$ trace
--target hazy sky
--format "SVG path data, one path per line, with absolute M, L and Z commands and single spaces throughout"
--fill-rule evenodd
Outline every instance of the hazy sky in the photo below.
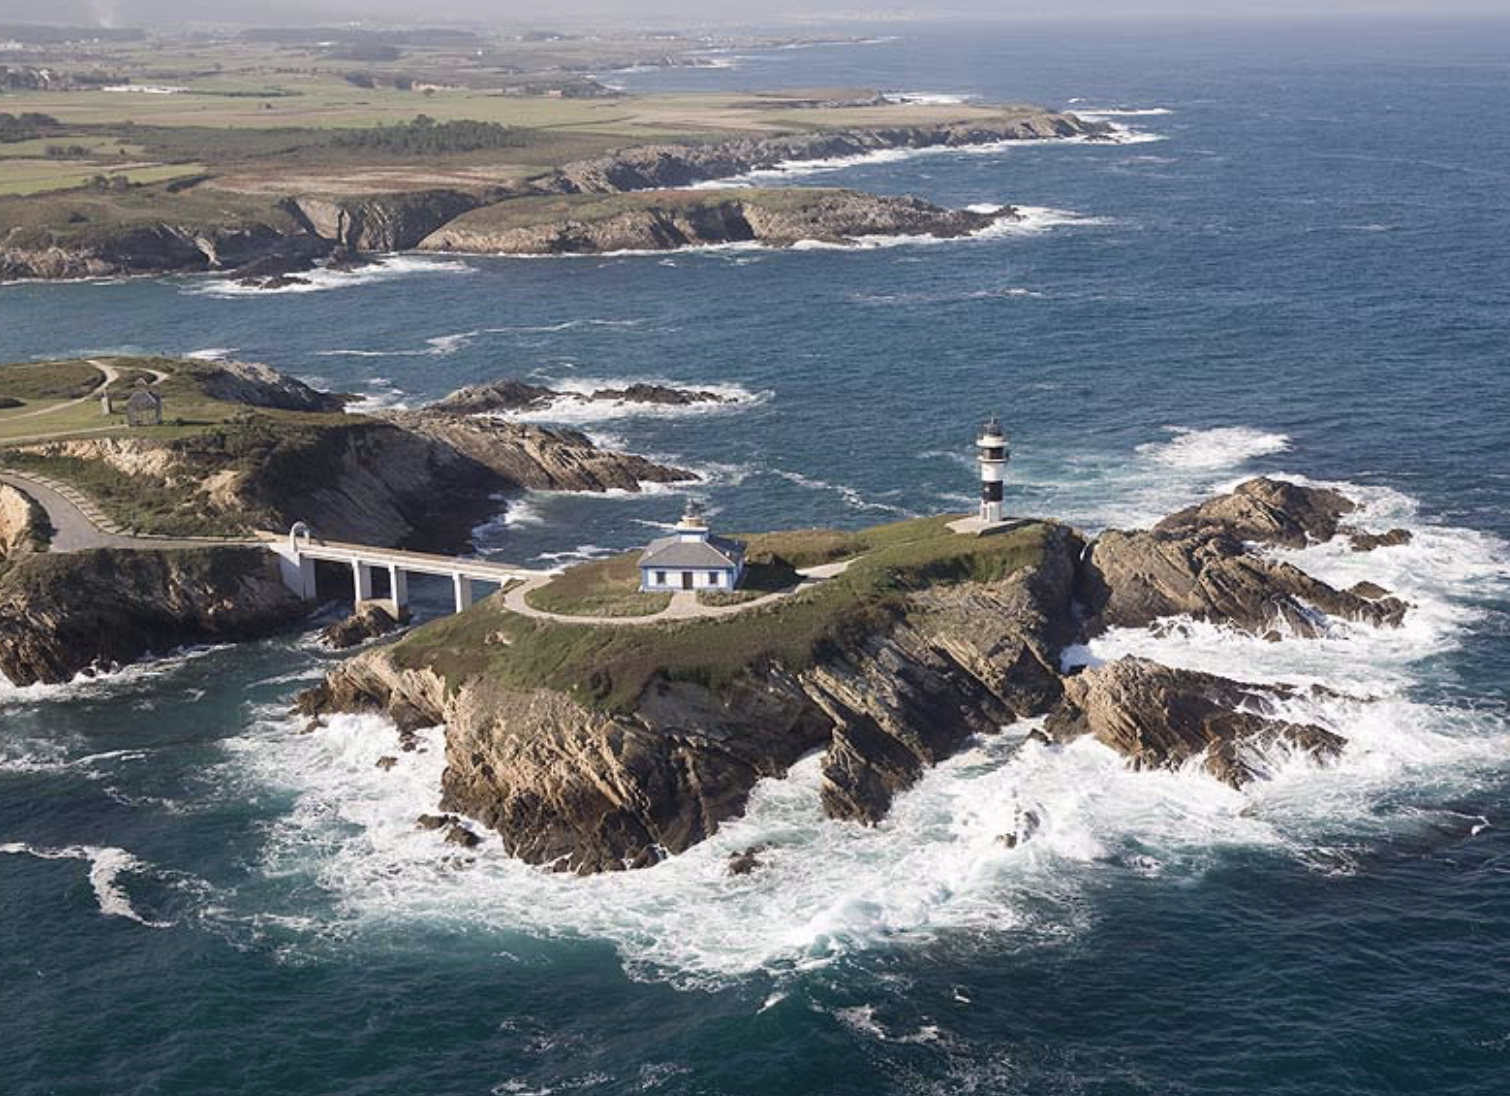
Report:
M 335 19 L 460 20 L 539 25 L 596 19 L 624 26 L 639 22 L 782 21 L 838 16 L 859 18 L 865 15 L 930 17 L 967 16 L 1082 18 L 1287 18 L 1355 14 L 1443 16 L 1448 14 L 1505 15 L 1507 0 L 1047 0 L 757 0 L 555 0 L 545 5 L 536 0 L 367 0 L 0 0 L 0 20 L 62 22 L 114 25 L 190 20 L 198 22 L 310 22 Z

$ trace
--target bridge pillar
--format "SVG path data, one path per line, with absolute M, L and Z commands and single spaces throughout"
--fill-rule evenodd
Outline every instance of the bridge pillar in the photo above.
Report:
M 317 597 L 315 561 L 299 552 L 282 545 L 270 546 L 278 558 L 280 574 L 286 587 L 296 595 L 307 601 L 314 601 Z
M 372 599 L 373 594 L 372 569 L 370 565 L 354 560 L 352 564 L 355 590 L 355 600 L 358 604 Z
M 395 619 L 401 617 L 406 610 L 409 600 L 407 573 L 396 566 L 390 565 L 388 569 L 389 573 L 389 591 L 393 606 Z
M 468 576 L 454 573 L 453 578 L 456 611 L 460 612 L 470 607 L 473 602 L 472 579 Z

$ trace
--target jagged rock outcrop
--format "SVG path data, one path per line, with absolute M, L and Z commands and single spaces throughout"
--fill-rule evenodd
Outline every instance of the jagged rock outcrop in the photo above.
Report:
M 1274 630 L 1306 636 L 1317 635 L 1325 626 L 1323 614 L 1380 625 L 1398 625 L 1406 612 L 1406 604 L 1390 597 L 1371 599 L 1334 588 L 1290 564 L 1252 551 L 1248 543 L 1297 547 L 1337 535 L 1340 517 L 1356 509 L 1353 503 L 1335 492 L 1258 478 L 1243 484 L 1232 492 L 1165 519 L 1148 532 L 1104 532 L 1090 548 L 1076 593 L 1089 612 L 1091 632 L 1110 627 L 1144 627 L 1162 618 L 1187 615 L 1196 619 L 1229 623 L 1258 635 Z
M 824 761 L 822 795 L 827 814 L 874 823 L 886 814 L 895 795 L 910 786 L 928 768 L 954 754 L 968 738 L 1046 711 L 1060 698 L 1059 654 L 1077 635 L 1071 592 L 1083 541 L 1065 526 L 1049 526 L 1041 562 L 998 583 L 931 586 L 910 596 L 906 618 L 888 631 L 870 634 L 802 675 L 802 684 L 834 723 Z
M 0 673 L 17 685 L 66 682 L 87 669 L 128 663 L 150 653 L 163 654 L 194 643 L 221 642 L 259 637 L 302 617 L 306 606 L 285 588 L 273 557 L 260 549 L 205 547 L 162 551 L 101 549 L 65 554 L 31 554 L 0 574 Z
M 1200 757 L 1207 773 L 1236 788 L 1260 776 L 1262 753 L 1278 745 L 1325 759 L 1335 757 L 1346 745 L 1345 739 L 1318 726 L 1290 722 L 1277 713 L 1276 700 L 1295 694 L 1289 687 L 1251 685 L 1204 673 L 1170 668 L 1142 658 L 1128 657 L 1075 675 L 1065 682 L 1063 700 L 1044 725 L 1049 736 L 1063 742 L 1088 734 L 1127 758 L 1134 767 L 1176 769 Z
M 427 441 L 476 465 L 494 478 L 492 491 L 514 488 L 600 492 L 610 490 L 638 492 L 645 483 L 691 482 L 698 478 L 694 472 L 657 463 L 636 455 L 601 449 L 579 431 L 424 410 L 413 412 L 389 412 L 384 419 L 416 437 Z
M 205 394 L 215 399 L 257 407 L 302 412 L 334 412 L 343 410 L 356 397 L 346 394 L 322 392 L 265 364 L 234 361 L 221 361 L 201 370 L 196 378 Z
M 367 641 L 389 634 L 401 626 L 402 621 L 396 618 L 384 605 L 374 602 L 369 602 L 360 606 L 348 617 L 323 629 L 320 636 L 323 643 L 332 649 L 343 650 L 357 646 Z
M 1154 526 L 1154 531 L 1165 536 L 1195 538 L 1211 532 L 1265 545 L 1296 548 L 1331 540 L 1339 531 L 1342 518 L 1356 511 L 1356 503 L 1332 489 L 1308 487 L 1260 476 L 1239 485 L 1230 492 L 1168 516 Z
M 1015 140 L 1078 137 L 1110 137 L 1113 131 L 1107 123 L 1087 121 L 1070 114 L 1043 111 L 997 122 L 961 122 L 916 126 L 899 126 L 745 139 L 705 145 L 646 145 L 564 165 L 554 175 L 536 183 L 537 188 L 559 193 L 615 193 L 638 190 L 683 187 L 705 180 L 725 178 L 778 166 L 783 163 L 857 156 L 881 150 L 935 147 L 959 147 Z
M 754 241 L 770 246 L 790 246 L 807 240 L 847 245 L 865 237 L 927 236 L 945 238 L 967 236 L 1016 215 L 1009 208 L 989 213 L 944 209 L 917 198 L 877 196 L 842 190 L 666 191 L 581 203 L 519 201 L 484 207 L 451 221 L 418 244 L 422 250 L 517 255 L 591 254 L 627 251 L 653 251 Z
M 503 379 L 482 384 L 463 387 L 430 405 L 427 409 L 462 414 L 478 414 L 525 411 L 545 411 L 558 404 L 602 402 L 631 403 L 665 406 L 684 406 L 727 403 L 729 398 L 713 391 L 678 388 L 654 383 L 633 383 L 621 388 L 601 388 L 586 392 L 563 391 L 512 379 Z

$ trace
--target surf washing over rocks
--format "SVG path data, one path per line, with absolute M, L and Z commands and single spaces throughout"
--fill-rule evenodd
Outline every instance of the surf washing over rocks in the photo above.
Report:
M 1325 766 L 1279 742 L 1250 758 L 1262 778 L 1239 791 L 1215 781 L 1194 761 L 1179 772 L 1131 770 L 1117 753 L 1087 738 L 1056 747 L 1033 738 L 1036 721 L 984 739 L 928 772 L 874 828 L 834 823 L 821 810 L 818 756 L 758 786 L 745 813 L 705 842 L 650 869 L 578 879 L 544 872 L 507 857 L 496 836 L 474 825 L 481 842 L 460 860 L 443 855 L 440 834 L 415 829 L 415 816 L 438 811 L 444 748 L 441 730 L 422 731 L 420 748 L 387 773 L 375 766 L 395 734 L 380 716 L 338 716 L 313 735 L 272 711 L 230 749 L 249 779 L 294 794 L 296 806 L 271 834 L 263 870 L 275 876 L 305 875 L 336 894 L 342 931 L 382 934 L 415 923 L 458 932 L 514 930 L 612 941 L 633 976 L 710 987 L 760 971 L 781 979 L 870 950 L 960 932 L 1051 940 L 1086 929 L 1077 896 L 1109 871 L 1180 878 L 1200 875 L 1224 849 L 1262 848 L 1328 873 L 1357 870 L 1344 848 L 1366 839 L 1467 824 L 1444 804 L 1499 767 L 1510 743 L 1510 723 L 1500 713 L 1415 698 L 1416 664 L 1453 646 L 1479 614 L 1474 601 L 1510 591 L 1510 554 L 1497 538 L 1423 521 L 1412 500 L 1394 490 L 1330 484 L 1362 502 L 1359 525 L 1406 527 L 1411 543 L 1355 554 L 1338 542 L 1275 553 L 1342 587 L 1367 575 L 1386 583 L 1413 608 L 1401 630 L 1337 621 L 1319 638 L 1272 643 L 1228 627 L 1171 619 L 1148 629 L 1117 629 L 1066 655 L 1068 663 L 1093 664 L 1129 653 L 1251 681 L 1325 686 L 1280 702 L 1281 719 L 1324 727 L 1349 741 L 1339 760 Z M 1168 473 L 1155 492 L 1161 504 L 1199 501 L 1216 481 L 1240 479 L 1250 459 L 1290 449 L 1284 436 L 1229 427 L 1172 431 L 1172 440 L 1139 446 L 1137 458 Z M 760 870 L 730 878 L 730 855 L 759 848 Z M 1000 835 L 1020 831 L 1030 818 L 1031 839 L 1008 847 Z M 1088 496 L 1118 489 L 1113 479 L 1081 489 Z

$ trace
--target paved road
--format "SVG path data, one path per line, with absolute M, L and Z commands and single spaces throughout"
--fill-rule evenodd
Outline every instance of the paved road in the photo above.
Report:
M 242 546 L 261 542 L 244 540 L 222 540 L 143 537 L 104 531 L 76 504 L 51 487 L 23 475 L 5 471 L 0 473 L 0 481 L 28 495 L 43 508 L 54 530 L 50 550 L 56 552 L 72 552 L 98 548 L 177 549 L 214 544 Z
M 552 577 L 532 579 L 507 591 L 504 596 L 504 606 L 511 611 L 527 617 L 560 623 L 618 626 L 633 626 L 680 621 L 713 619 L 731 616 L 776 602 L 842 573 L 855 561 L 850 560 L 797 570 L 803 581 L 790 589 L 773 593 L 744 602 L 721 606 L 705 605 L 698 601 L 695 591 L 674 592 L 668 607 L 656 613 L 639 616 L 616 617 L 567 615 L 542 611 L 527 603 L 528 594 L 547 585 Z
M 6 421 L 17 421 L 51 415 L 86 402 L 98 399 L 104 390 L 120 379 L 120 374 L 116 368 L 106 363 L 92 359 L 88 363 L 100 370 L 103 376 L 102 382 L 84 396 L 37 410 L 10 416 Z M 151 371 L 161 380 L 164 375 Z

